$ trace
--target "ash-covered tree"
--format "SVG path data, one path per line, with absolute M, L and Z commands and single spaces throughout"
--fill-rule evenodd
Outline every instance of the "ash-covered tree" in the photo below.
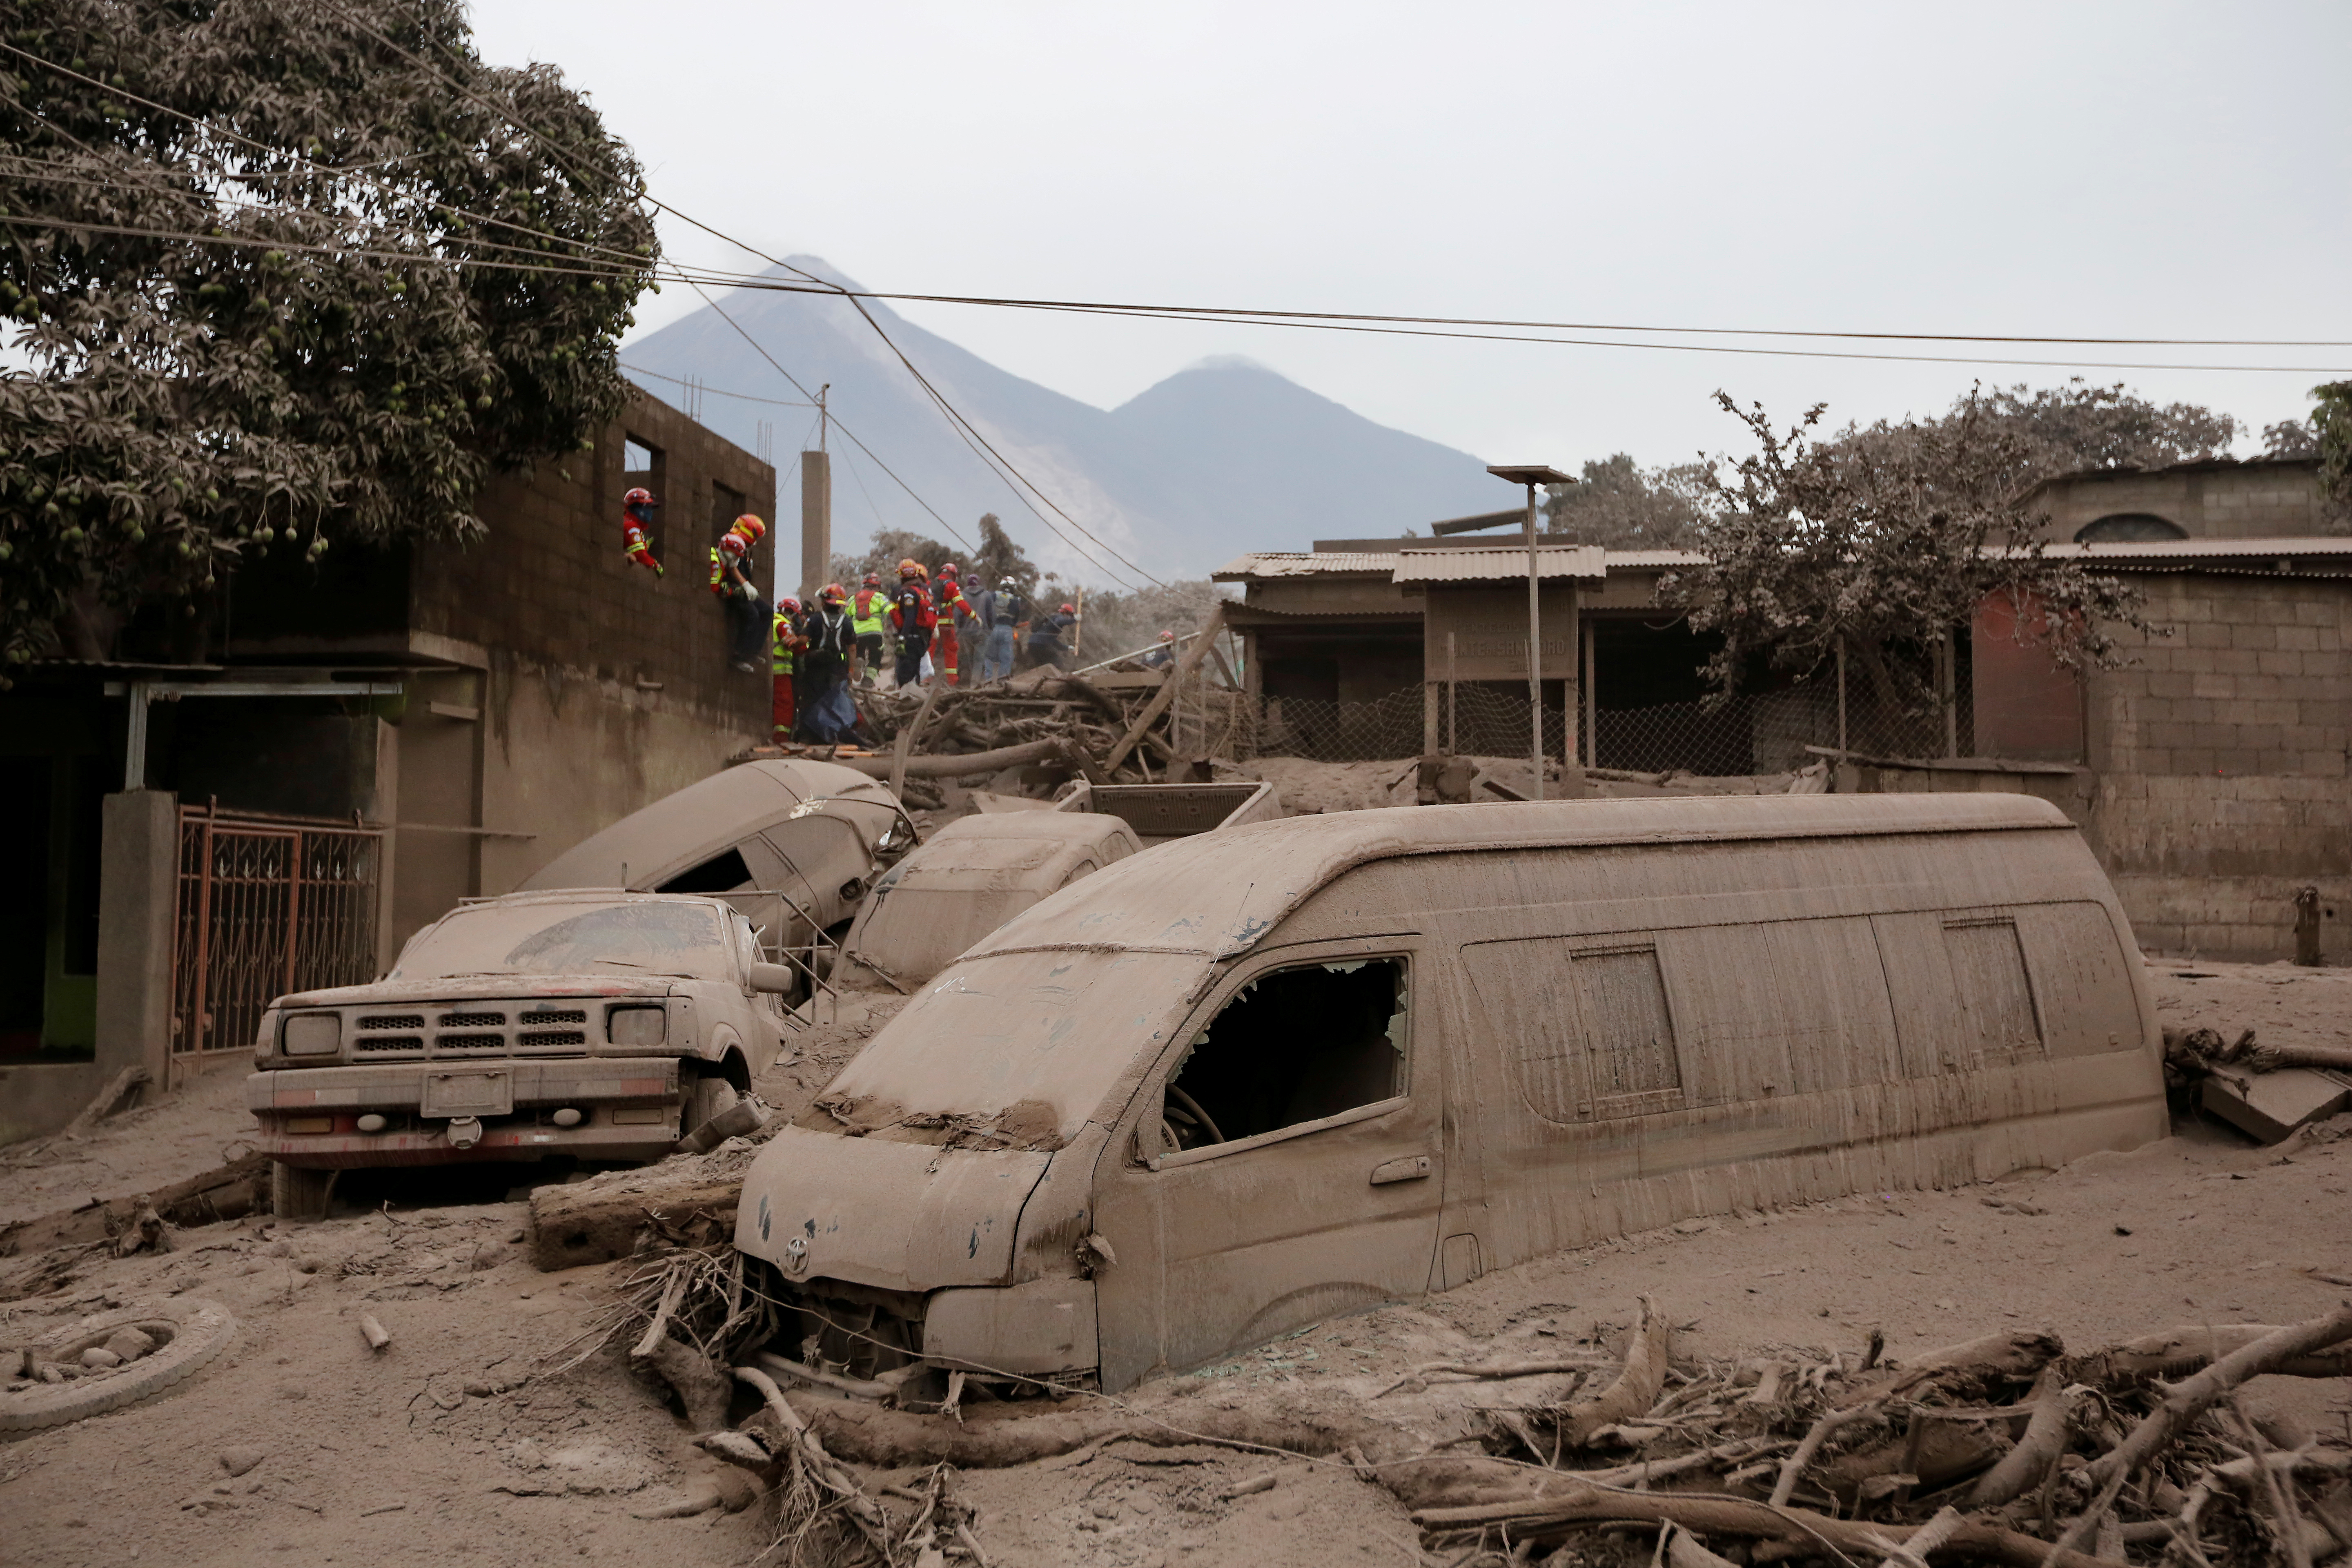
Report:
M 1010 578 L 1025 593 L 1034 592 L 1039 579 L 1039 571 L 1024 552 L 1007 533 L 995 513 L 984 513 L 977 523 L 981 542 L 972 562 L 978 579 L 992 587 Z
M 657 253 L 636 160 L 552 68 L 493 68 L 478 58 L 459 0 L 22 0 L 0 17 L 0 304 L 17 322 L 13 369 L 0 375 L 0 649 L 16 665 L 65 643 L 88 654 L 110 616 L 152 599 L 177 600 L 189 616 L 240 556 L 264 548 L 320 552 L 340 541 L 467 540 L 484 531 L 474 500 L 489 473 L 579 449 L 627 398 L 614 352 Z
M 895 588 L 898 581 L 898 567 L 901 560 L 915 559 L 936 580 L 940 566 L 947 561 L 963 559 L 958 548 L 912 531 L 883 529 L 872 535 L 866 551 L 858 554 L 835 554 L 831 561 L 833 579 L 853 592 L 866 574 L 877 574 L 887 588 Z
M 2235 419 L 2196 404 L 2153 404 L 2122 384 L 2093 385 L 2078 376 L 2059 386 L 2034 390 L 2022 384 L 1989 391 L 1973 387 L 1938 418 L 1849 426 L 1835 438 L 1838 447 L 1862 453 L 1885 444 L 1906 445 L 1921 429 L 1970 427 L 1984 460 L 1999 464 L 1988 478 L 2021 492 L 2038 480 L 2070 473 L 2112 468 L 2144 468 L 2226 455 L 2242 429 Z M 1998 453 L 1985 445 L 1998 437 Z
M 1544 506 L 1547 531 L 1583 543 L 1622 550 L 1682 548 L 1692 541 L 1706 503 L 1708 467 L 1703 462 L 1652 468 L 1642 468 L 1629 454 L 1619 453 L 1604 460 L 1586 460 L 1579 483 L 1548 487 Z
M 2321 458 L 2320 482 L 2332 531 L 2352 528 L 2352 380 L 2324 384 L 2313 389 L 2315 407 L 2309 421 L 2315 432 L 2316 455 Z
M 2044 646 L 2067 667 L 2112 666 L 2122 659 L 2116 626 L 2162 635 L 2143 615 L 2136 588 L 2047 554 L 2039 536 L 2042 519 L 2021 503 L 2019 479 L 2034 463 L 2034 447 L 1996 399 L 1964 399 L 1949 416 L 1871 427 L 1868 440 L 1816 441 L 1822 405 L 1784 431 L 1758 405 L 1743 409 L 1721 392 L 1717 401 L 1745 426 L 1757 449 L 1710 478 L 1711 502 L 1694 539 L 1707 563 L 1661 580 L 1661 600 L 1684 610 L 1694 626 L 1724 638 L 1704 671 L 1719 694 L 1730 694 L 1756 658 L 1803 678 L 1833 662 L 1842 642 L 1889 711 L 1925 711 L 1937 701 L 1923 650 L 1970 619 L 1986 597 L 2002 593 L 2018 607 L 2019 635 Z

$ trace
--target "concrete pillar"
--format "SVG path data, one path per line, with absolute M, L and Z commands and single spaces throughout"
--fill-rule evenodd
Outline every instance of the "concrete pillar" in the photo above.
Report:
M 830 567 L 830 484 L 829 456 L 824 450 L 802 454 L 802 574 L 801 595 L 805 603 L 813 603 L 815 594 L 827 583 Z
M 102 802 L 95 1066 L 102 1080 L 131 1065 L 146 1067 L 158 1090 L 167 1087 L 172 1044 L 172 952 L 176 914 L 179 849 L 178 800 L 170 791 L 141 790 L 108 795 Z

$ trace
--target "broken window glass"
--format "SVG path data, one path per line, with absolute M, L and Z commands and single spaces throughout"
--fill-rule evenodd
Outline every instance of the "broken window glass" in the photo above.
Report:
M 1402 957 L 1276 968 L 1252 978 L 1199 1033 L 1166 1093 L 1165 1116 L 1178 1148 L 1187 1149 L 1238 1140 L 1321 1119 L 1405 1093 L 1409 973 Z

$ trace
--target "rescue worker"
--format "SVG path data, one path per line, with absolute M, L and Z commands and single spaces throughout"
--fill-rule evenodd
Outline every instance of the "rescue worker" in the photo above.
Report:
M 1163 629 L 1159 635 L 1159 646 L 1148 651 L 1141 661 L 1147 668 L 1163 668 L 1171 664 L 1175 658 L 1175 634 L 1171 630 Z
M 711 551 L 710 591 L 722 596 L 728 618 L 730 666 L 740 672 L 756 673 L 760 646 L 770 622 L 765 605 L 751 580 L 751 552 L 766 531 L 764 521 L 754 515 L 745 514 L 738 518 Z
M 1066 651 L 1062 640 L 1062 634 L 1076 626 L 1078 619 L 1073 605 L 1065 602 L 1055 614 L 1037 617 L 1033 623 L 1026 646 L 1026 663 L 1029 668 L 1049 664 L 1057 669 L 1063 668 Z
M 879 574 L 869 572 L 864 575 L 862 585 L 851 600 L 852 624 L 862 670 L 860 678 L 868 688 L 875 684 L 875 671 L 884 663 L 887 619 L 890 597 L 884 592 Z
M 772 732 L 774 742 L 781 745 L 792 739 L 794 721 L 794 676 L 799 649 L 805 645 L 797 629 L 803 608 L 797 598 L 786 595 L 778 601 L 772 626 L 771 664 L 772 686 Z
M 982 665 L 982 682 L 1003 679 L 1013 672 L 1020 637 L 1024 635 L 1031 612 L 1029 604 L 1012 577 L 1003 578 L 992 595 L 986 617 L 987 649 Z
M 798 629 L 802 641 L 799 729 L 803 738 L 820 744 L 835 744 L 853 738 L 856 710 L 848 696 L 846 677 L 856 644 L 845 605 L 846 595 L 839 584 L 827 584 L 818 595 L 818 605 L 803 617 Z
M 653 570 L 658 578 L 664 574 L 664 569 L 652 553 L 650 541 L 657 502 L 650 490 L 635 487 L 624 497 L 624 540 L 625 560 Z
M 933 595 L 937 627 L 932 659 L 940 679 L 949 686 L 958 685 L 959 635 L 958 621 L 969 612 L 960 582 L 957 563 L 949 560 L 942 563 Z
M 923 658 L 928 650 L 938 618 L 927 585 L 928 571 L 910 557 L 898 563 L 899 587 L 892 602 L 890 619 L 899 639 L 895 680 L 900 689 L 920 685 Z

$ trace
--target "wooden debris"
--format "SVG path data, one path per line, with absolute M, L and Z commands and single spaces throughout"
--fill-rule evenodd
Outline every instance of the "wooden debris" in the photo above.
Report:
M 371 1351 L 379 1353 L 386 1350 L 391 1342 L 392 1336 L 380 1321 L 372 1314 L 362 1314 L 359 1320 L 359 1327 Z

